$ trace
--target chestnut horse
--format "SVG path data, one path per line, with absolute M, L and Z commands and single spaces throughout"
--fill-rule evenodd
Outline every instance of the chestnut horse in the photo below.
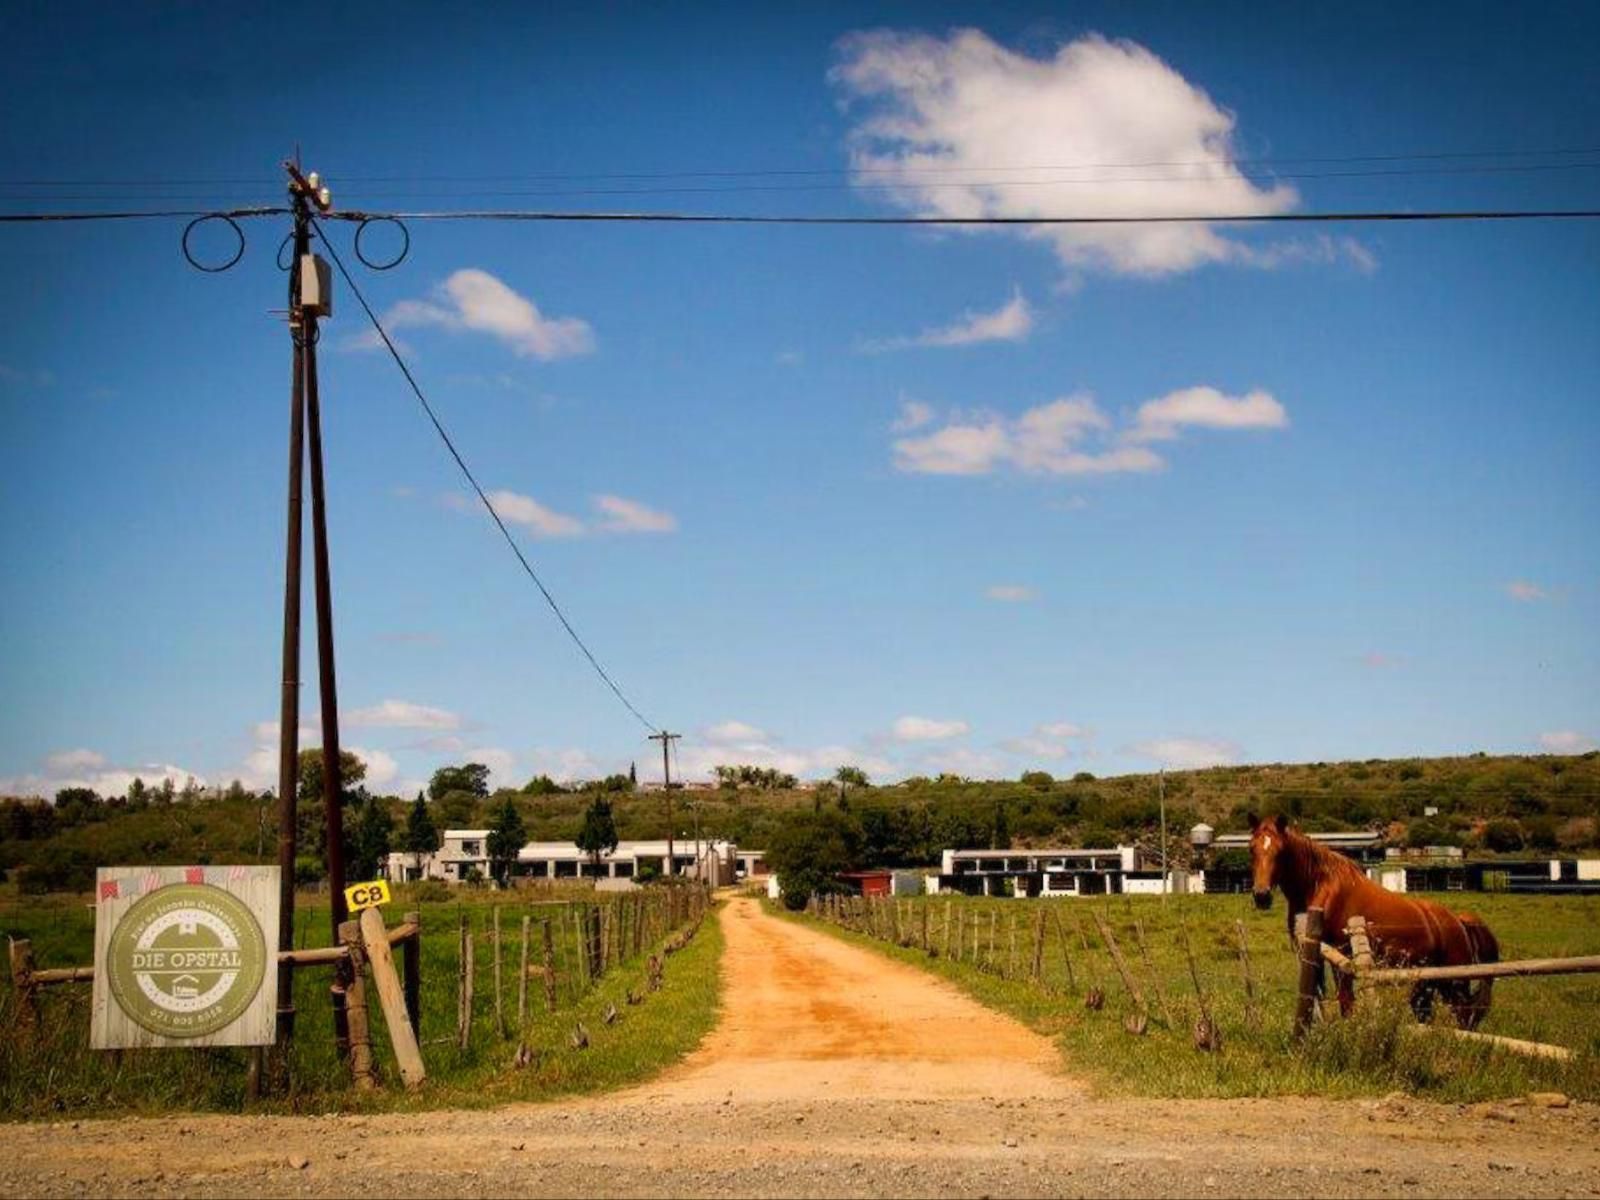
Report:
M 1497 962 L 1500 950 L 1492 932 L 1474 913 L 1455 913 L 1438 904 L 1389 892 L 1368 879 L 1356 862 L 1300 833 L 1281 815 L 1263 822 L 1252 813 L 1250 846 L 1255 904 L 1263 910 L 1270 907 L 1273 886 L 1280 888 L 1288 904 L 1291 940 L 1296 916 L 1314 906 L 1324 912 L 1324 942 L 1348 955 L 1352 952 L 1346 926 L 1352 916 L 1364 917 L 1375 960 L 1388 966 L 1452 966 Z M 1493 980 L 1481 980 L 1474 986 L 1468 982 L 1418 983 L 1410 1000 L 1419 1020 L 1429 1019 L 1436 990 L 1454 1010 L 1460 1028 L 1475 1029 L 1489 1010 Z M 1348 1016 L 1354 1001 L 1353 982 L 1347 974 L 1339 973 L 1340 1010 Z

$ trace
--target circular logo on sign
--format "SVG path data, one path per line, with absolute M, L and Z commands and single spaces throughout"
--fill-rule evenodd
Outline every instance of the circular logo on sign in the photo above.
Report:
M 202 884 L 175 884 L 161 888 L 135 902 L 111 932 L 107 956 L 110 989 L 119 1006 L 133 1021 L 152 1033 L 171 1038 L 200 1038 L 225 1028 L 244 1013 L 263 984 L 268 946 L 258 923 L 246 904 L 222 889 Z

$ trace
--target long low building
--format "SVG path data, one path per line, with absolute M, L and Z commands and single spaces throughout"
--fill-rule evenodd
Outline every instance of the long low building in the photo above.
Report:
M 744 850 L 725 840 L 700 841 L 675 839 L 670 849 L 666 840 L 620 841 L 613 851 L 600 855 L 597 863 L 572 842 L 530 842 L 521 847 L 511 873 L 513 879 L 587 879 L 632 880 L 643 874 L 697 877 L 717 885 L 767 873 L 763 851 Z M 392 883 L 432 879 L 455 883 L 483 880 L 490 878 L 487 829 L 451 829 L 442 834 L 440 849 L 432 854 L 390 853 L 385 863 L 385 875 Z
M 1016 850 L 948 849 L 943 852 L 937 890 L 974 895 L 1008 895 L 1034 897 L 1060 897 L 1149 892 L 1158 894 L 1163 890 L 1160 866 L 1143 863 L 1137 846 L 1121 845 L 1109 848 L 1051 848 Z M 1173 870 L 1167 882 L 1167 891 L 1180 892 L 1190 889 L 1185 872 Z

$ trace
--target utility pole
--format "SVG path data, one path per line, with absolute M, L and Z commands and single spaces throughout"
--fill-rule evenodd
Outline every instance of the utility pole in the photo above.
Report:
M 659 733 L 648 735 L 647 740 L 661 741 L 663 761 L 663 789 L 666 800 L 668 834 L 667 839 L 668 846 L 666 875 L 670 877 L 675 871 L 674 856 L 673 818 L 669 756 L 669 747 L 671 742 L 679 739 L 682 735 L 669 732 L 663 729 Z
M 1158 800 L 1160 812 L 1162 876 L 1161 896 L 1163 904 L 1165 904 L 1170 878 L 1168 862 L 1168 851 L 1166 813 L 1164 799 L 1164 766 L 1158 770 Z
M 348 918 L 344 897 L 342 783 L 323 458 L 316 353 L 320 319 L 331 315 L 331 277 L 326 263 L 310 251 L 312 212 L 329 212 L 332 198 L 315 173 L 303 174 L 297 161 L 284 162 L 295 223 L 289 289 L 289 320 L 293 352 L 289 503 L 284 610 L 283 689 L 280 708 L 279 859 L 282 876 L 280 899 L 280 949 L 293 949 L 294 871 L 297 814 L 302 522 L 302 484 L 304 459 L 310 455 L 314 589 L 316 609 L 324 800 L 332 936 L 337 945 L 339 925 Z M 280 969 L 278 1037 L 285 1048 L 293 1032 L 292 970 Z M 343 1002 L 347 970 L 339 968 L 332 988 L 336 1037 L 342 1048 L 348 1041 Z
M 298 774 L 299 676 L 301 607 L 302 485 L 304 450 L 304 328 L 301 310 L 299 261 L 309 253 L 309 209 L 306 195 L 291 184 L 289 191 L 294 211 L 293 246 L 294 267 L 288 274 L 288 322 L 292 344 L 292 368 L 280 712 L 279 776 L 277 805 L 280 882 L 279 951 L 294 949 L 295 869 Z M 293 964 L 284 960 L 279 966 L 276 1023 L 277 1074 L 287 1071 L 288 1049 L 294 1033 Z

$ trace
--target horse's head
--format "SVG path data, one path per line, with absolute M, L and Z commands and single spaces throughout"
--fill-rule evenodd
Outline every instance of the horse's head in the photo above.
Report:
M 1251 828 L 1250 848 L 1253 896 L 1257 907 L 1263 910 L 1270 908 L 1272 899 L 1272 888 L 1278 881 L 1279 856 L 1284 848 L 1288 825 L 1286 817 L 1280 813 L 1275 819 L 1263 820 L 1252 812 L 1249 816 Z

